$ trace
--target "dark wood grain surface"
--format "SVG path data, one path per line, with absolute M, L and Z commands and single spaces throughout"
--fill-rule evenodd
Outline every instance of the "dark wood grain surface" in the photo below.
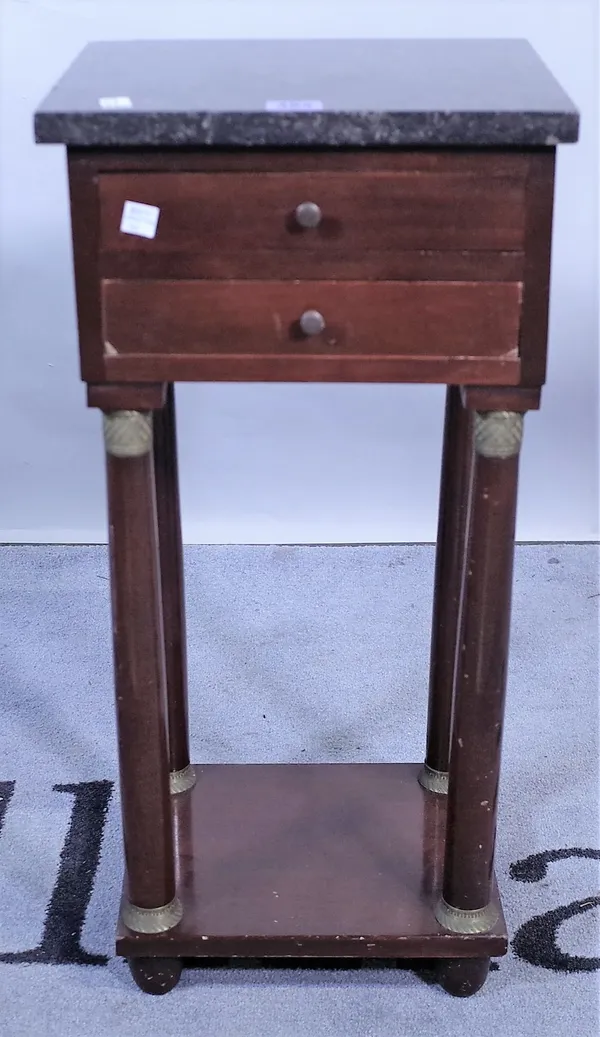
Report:
M 242 354 L 210 355 L 156 355 L 106 356 L 105 361 L 105 378 L 119 382 L 164 379 L 176 381 L 347 382 L 389 382 L 462 384 L 472 382 L 504 386 L 517 385 L 520 378 L 520 362 L 518 358 L 480 358 L 415 356 L 401 357 L 313 355 L 258 355 Z
M 506 953 L 507 939 L 503 917 L 490 933 L 467 938 L 443 930 L 433 916 L 433 906 L 439 893 L 440 861 L 444 851 L 445 800 L 421 789 L 417 781 L 419 766 L 408 764 L 325 764 L 317 765 L 197 765 L 197 787 L 174 798 L 178 895 L 184 904 L 184 920 L 175 928 L 159 936 L 144 936 L 119 928 L 117 949 L 119 954 L 173 956 L 280 956 L 433 957 L 495 955 Z
M 497 177 L 521 180 L 526 177 L 531 155 L 554 150 L 547 149 L 447 148 L 404 149 L 322 148 L 307 149 L 290 147 L 236 148 L 221 149 L 164 147 L 159 148 L 130 146 L 112 149 L 68 147 L 68 153 L 81 169 L 94 178 L 103 173 L 202 172 L 250 172 L 254 173 L 347 171 L 362 173 L 371 171 L 405 173 L 409 172 L 450 173 L 486 178 Z
M 555 149 L 545 149 L 531 154 L 527 183 L 526 204 L 525 265 L 523 311 L 520 338 L 520 349 L 523 359 L 522 384 L 534 388 L 545 384 L 546 373 L 553 214 L 555 167 Z
M 101 347 L 102 337 L 101 282 L 98 269 L 99 245 L 99 209 L 96 179 L 87 166 L 77 160 L 76 156 L 69 153 L 68 158 L 71 228 L 72 239 L 81 376 L 84 381 L 92 383 L 106 381 Z
M 460 909 L 474 910 L 485 907 L 491 901 L 499 780 L 508 658 L 518 467 L 519 455 L 503 459 L 485 457 L 475 452 L 469 540 L 465 574 L 463 637 L 457 673 L 448 798 L 448 832 L 446 846 L 443 893 L 447 903 Z
M 222 355 L 237 354 L 423 356 L 517 359 L 521 285 L 512 283 L 480 284 L 446 282 L 380 282 L 162 281 L 104 281 L 102 286 L 104 350 L 115 359 L 124 355 Z M 304 311 L 317 310 L 326 322 L 322 333 L 306 336 L 299 323 Z
M 450 741 L 456 665 L 461 638 L 462 600 L 465 566 L 465 554 L 473 463 L 472 414 L 463 407 L 459 387 L 451 386 L 447 389 L 444 429 L 444 437 L 436 546 L 427 736 L 425 763 L 434 770 L 445 773 L 449 771 Z
M 463 405 L 469 409 L 484 412 L 505 410 L 520 413 L 539 409 L 541 402 L 541 387 L 516 386 L 511 388 L 490 386 L 463 386 L 460 391 Z
M 293 257 L 284 249 L 250 249 L 234 253 L 199 248 L 195 251 L 175 252 L 120 250 L 101 251 L 97 261 L 97 273 L 100 278 L 115 279 L 191 280 L 201 278 L 213 279 L 254 278 L 258 275 L 265 280 L 280 280 L 284 271 L 289 271 L 291 280 L 314 280 L 316 273 L 321 279 L 365 281 L 369 280 L 502 282 L 507 281 L 520 282 L 523 278 L 525 261 L 523 252 L 470 250 L 451 251 L 380 249 L 348 251 L 331 241 L 324 249 L 315 239 L 311 247 L 295 251 Z
M 168 714 L 169 767 L 171 771 L 181 770 L 189 764 L 187 662 L 183 553 L 180 508 L 174 385 L 167 386 L 165 406 L 154 413 L 154 459 L 164 642 Z
M 133 458 L 117 458 L 107 454 L 107 471 L 116 707 L 118 726 L 121 802 L 126 865 L 129 875 L 131 901 L 138 907 L 155 908 L 169 903 L 174 895 L 173 831 L 168 779 L 167 711 L 156 510 L 152 454 Z
M 87 402 L 89 407 L 96 407 L 108 412 L 114 410 L 137 410 L 142 411 L 159 410 L 164 406 L 167 394 L 167 385 L 163 382 L 154 383 L 148 382 L 139 384 L 131 383 L 124 385 L 105 383 L 96 384 L 92 383 L 87 383 Z
M 391 151 L 265 149 L 217 151 L 197 149 L 69 149 L 82 373 L 87 381 L 261 380 L 320 381 L 415 381 L 508 386 L 521 384 L 521 366 L 524 362 L 529 386 L 536 388 L 545 371 L 545 318 L 554 149 L 510 151 L 472 149 Z M 111 355 L 103 331 L 100 281 L 181 282 L 210 279 L 218 295 L 231 280 L 278 281 L 284 276 L 289 289 L 295 281 L 329 281 L 336 294 L 338 281 L 490 284 L 492 292 L 522 283 L 527 312 L 517 333 L 520 349 L 499 359 L 495 343 L 511 306 L 465 335 L 457 328 L 460 348 L 443 352 L 412 327 L 410 356 L 403 353 L 391 362 L 386 356 L 396 324 L 408 318 L 398 310 L 376 318 L 376 329 L 384 345 L 341 360 L 313 341 L 312 353 L 257 356 L 237 347 L 240 313 L 230 312 L 222 322 L 218 356 L 189 355 L 189 345 L 177 352 L 169 328 L 168 355 Z M 157 236 L 151 240 L 120 233 L 120 208 L 130 187 L 140 187 L 137 200 L 162 203 Z M 310 188 L 319 189 L 323 226 L 305 230 L 294 225 L 293 208 Z M 333 313 L 335 349 L 341 353 L 363 324 Z M 134 336 L 138 322 L 132 293 L 130 315 L 120 314 Z M 242 331 L 252 337 L 256 329 L 251 320 Z M 541 334 L 536 314 L 544 319 Z
M 294 277 L 294 259 L 296 252 L 313 251 L 316 277 L 320 276 L 319 257 L 334 249 L 351 255 L 369 250 L 451 249 L 522 250 L 525 226 L 525 181 L 523 176 L 483 177 L 475 167 L 468 173 L 453 171 L 451 159 L 448 171 L 347 172 L 179 173 L 102 174 L 99 179 L 101 250 L 147 253 L 217 251 L 223 256 L 247 251 L 277 249 L 288 257 L 280 275 Z M 121 216 L 126 199 L 160 207 L 156 236 L 151 239 L 120 232 Z M 322 213 L 319 225 L 311 229 L 298 225 L 294 209 L 303 202 L 317 203 Z M 262 273 L 257 263 L 255 277 Z

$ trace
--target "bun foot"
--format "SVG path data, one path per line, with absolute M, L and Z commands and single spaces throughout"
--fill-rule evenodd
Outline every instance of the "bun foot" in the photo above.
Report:
M 160 995 L 167 993 L 173 989 L 179 981 L 182 970 L 182 963 L 180 959 L 155 957 L 141 957 L 137 958 L 129 958 L 128 963 L 131 974 L 138 987 L 147 994 Z
M 438 963 L 438 982 L 445 991 L 455 997 L 468 997 L 478 992 L 484 984 L 488 974 L 490 965 L 490 957 L 472 959 L 444 959 Z

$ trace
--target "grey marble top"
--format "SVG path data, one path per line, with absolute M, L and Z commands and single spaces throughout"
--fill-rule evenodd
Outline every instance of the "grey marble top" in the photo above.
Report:
M 133 41 L 89 43 L 35 112 L 35 137 L 39 143 L 62 143 L 72 146 L 403 146 L 553 145 L 577 140 L 579 117 L 576 108 L 530 45 L 525 40 L 406 40 Z

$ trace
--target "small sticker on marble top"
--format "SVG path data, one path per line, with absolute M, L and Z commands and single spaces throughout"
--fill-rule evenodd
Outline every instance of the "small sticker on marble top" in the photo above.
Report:
M 324 106 L 322 100 L 267 100 L 265 104 L 265 110 L 269 112 L 318 112 L 323 110 Z

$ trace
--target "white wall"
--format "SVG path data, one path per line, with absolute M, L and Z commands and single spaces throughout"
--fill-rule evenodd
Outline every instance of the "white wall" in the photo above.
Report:
M 541 414 L 528 417 L 523 456 L 518 535 L 523 540 L 586 540 L 598 536 L 597 205 L 598 161 L 597 28 L 595 0 L 462 0 L 403 2 L 305 0 L 300 4 L 255 0 L 0 0 L 1 93 L 0 132 L 0 313 L 0 540 L 89 542 L 105 539 L 103 456 L 97 411 L 87 411 L 78 374 L 64 151 L 61 147 L 33 146 L 31 111 L 88 40 L 155 37 L 520 36 L 528 38 L 583 111 L 581 143 L 559 149 L 551 317 L 549 381 Z M 185 538 L 192 542 L 316 542 L 425 541 L 434 539 L 443 395 L 442 387 L 243 385 L 198 385 L 178 389 Z

